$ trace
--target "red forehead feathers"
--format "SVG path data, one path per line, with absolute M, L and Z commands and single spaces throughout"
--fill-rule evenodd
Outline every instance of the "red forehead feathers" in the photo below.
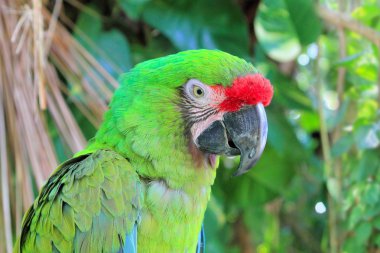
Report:
M 269 80 L 265 78 L 260 74 L 255 74 L 237 78 L 233 81 L 232 86 L 226 88 L 218 86 L 218 90 L 219 89 L 224 91 L 225 98 L 218 106 L 221 111 L 236 111 L 240 109 L 244 105 L 255 105 L 261 103 L 265 106 L 269 105 L 271 101 L 273 94 L 273 88 Z

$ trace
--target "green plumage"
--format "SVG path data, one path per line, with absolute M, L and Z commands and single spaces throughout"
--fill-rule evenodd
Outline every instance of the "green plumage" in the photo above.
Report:
M 252 65 L 243 60 L 220 51 L 204 50 L 192 50 L 138 64 L 133 70 L 121 76 L 119 89 L 115 93 L 109 110 L 105 115 L 104 122 L 87 148 L 59 167 L 46 184 L 34 204 L 24 218 L 21 238 L 16 244 L 15 251 L 32 252 L 117 252 L 122 245 L 126 234 L 130 233 L 134 225 L 138 222 L 138 252 L 195 252 L 198 236 L 216 172 L 215 168 L 204 168 L 196 165 L 189 149 L 189 140 L 179 106 L 180 94 L 179 89 L 188 79 L 195 78 L 209 85 L 220 84 L 225 86 L 230 84 L 234 78 L 256 72 Z
M 116 252 L 120 247 L 120 239 L 124 239 L 126 234 L 131 230 L 137 220 L 142 201 L 140 180 L 128 161 L 123 157 L 113 151 L 99 150 L 90 155 L 79 156 L 62 164 L 52 176 L 42 190 L 40 195 L 29 210 L 24 219 L 21 237 L 16 245 L 20 244 L 24 252 Z M 18 246 L 14 250 L 18 252 Z
M 127 232 L 131 230 L 137 220 L 142 201 L 141 186 L 138 176 L 126 159 L 113 151 L 99 150 L 90 155 L 79 156 L 61 165 L 45 185 L 40 195 L 26 215 L 23 222 L 23 231 L 20 239 L 20 244 L 24 252 L 116 252 L 120 247 L 120 240 L 124 239 Z M 18 252 L 17 246 L 14 251 Z

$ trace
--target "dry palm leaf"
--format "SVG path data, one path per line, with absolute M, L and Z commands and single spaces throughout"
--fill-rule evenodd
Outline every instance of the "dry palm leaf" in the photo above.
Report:
M 57 0 L 52 14 L 43 6 L 39 0 L 26 1 L 14 0 L 3 0 L 0 5 L 0 165 L 1 190 L 0 229 L 0 241 L 5 242 L 0 245 L 0 252 L 11 252 L 14 234 L 19 232 L 22 215 L 32 203 L 36 189 L 40 189 L 52 171 L 57 165 L 57 156 L 48 127 L 49 118 L 57 130 L 60 138 L 70 152 L 74 153 L 82 149 L 86 144 L 86 140 L 71 111 L 67 102 L 67 96 L 77 108 L 95 127 L 100 124 L 102 115 L 112 94 L 112 89 L 106 83 L 116 87 L 117 83 L 86 49 L 77 42 L 58 19 L 61 11 L 62 1 Z M 81 99 L 70 95 L 66 82 L 80 89 Z M 73 24 L 62 15 L 67 25 Z

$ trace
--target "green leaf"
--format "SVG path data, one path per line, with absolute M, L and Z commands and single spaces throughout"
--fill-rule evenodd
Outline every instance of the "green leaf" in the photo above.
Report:
M 360 224 L 355 231 L 355 236 L 356 242 L 360 245 L 365 245 L 369 238 L 371 234 L 372 229 L 372 225 L 368 222 L 364 222 Z
M 365 63 L 356 67 L 355 72 L 357 75 L 368 81 L 375 82 L 377 81 L 377 66 L 373 64 L 369 63 Z
M 365 193 L 364 191 L 363 199 L 365 203 L 371 206 L 376 205 L 378 205 L 378 202 L 380 198 L 380 185 L 376 183 L 369 183 L 365 188 Z
M 368 26 L 375 26 L 373 25 L 377 23 L 373 22 L 380 17 L 380 8 L 378 4 L 366 4 L 362 6 L 360 6 L 353 11 L 352 13 L 352 17 L 358 20 Z
M 347 152 L 348 152 L 354 143 L 354 139 L 352 134 L 347 134 L 343 136 L 335 143 L 334 142 L 331 152 L 333 157 L 338 157 Z
M 148 41 L 146 45 L 142 45 L 137 43 L 133 43 L 131 46 L 131 50 L 133 53 L 132 58 L 133 56 L 133 63 L 135 64 L 151 59 L 165 56 L 167 55 L 176 53 L 177 51 L 167 38 L 163 36 L 158 36 L 153 39 Z
M 267 147 L 265 152 L 256 166 L 252 170 L 248 175 L 255 179 L 255 184 L 258 182 L 275 193 L 282 194 L 286 189 L 289 183 L 295 172 L 294 167 L 295 166 L 294 161 L 288 160 L 278 154 L 271 148 Z
M 305 159 L 306 151 L 301 145 L 297 138 L 294 131 L 294 127 L 290 125 L 290 124 L 284 115 L 279 115 L 279 112 L 274 111 L 269 108 L 267 111 L 268 123 L 269 128 L 268 135 L 268 142 L 273 148 L 280 156 L 287 157 L 287 160 L 292 159 Z
M 300 116 L 299 123 L 302 128 L 306 131 L 310 133 L 317 131 L 320 129 L 320 118 L 317 112 L 302 111 Z
M 279 80 L 275 79 L 275 90 L 274 101 L 275 101 L 289 108 L 294 109 L 302 110 L 308 112 L 312 111 L 311 110 L 311 102 L 310 100 L 305 94 L 295 83 L 283 80 Z
M 141 14 L 143 11 L 146 4 L 152 0 L 117 0 L 118 3 L 121 7 L 131 19 L 138 20 L 136 19 L 140 18 Z
M 239 181 L 239 187 L 238 194 L 235 195 L 235 199 L 236 203 L 238 203 L 241 208 L 247 208 L 247 206 L 251 204 L 250 197 L 251 188 L 250 185 L 252 182 L 252 180 L 248 177 L 245 178 Z
M 299 40 L 293 23 L 292 22 L 284 0 L 280 0 L 276 1 L 272 0 L 265 0 L 260 3 L 257 15 L 254 22 L 255 33 L 261 46 L 269 56 L 275 60 L 282 62 L 290 61 L 296 58 L 301 52 L 301 45 Z
M 254 24 L 255 30 L 259 43 L 270 57 L 278 61 L 283 62 L 294 60 L 301 53 L 301 47 L 309 44 L 316 40 L 321 32 L 321 23 L 315 13 L 313 6 L 314 2 L 310 0 L 296 1 L 298 0 L 265 0 L 260 3 Z
M 358 242 L 354 239 L 356 238 L 351 238 L 347 240 L 345 240 L 344 244 L 344 248 L 343 252 L 347 252 L 362 253 L 368 253 L 366 249 L 363 245 L 358 244 Z
M 375 128 L 371 125 L 365 125 L 357 128 L 356 129 L 355 134 L 355 138 L 356 144 L 359 149 L 373 149 L 379 147 L 380 143 L 379 137 L 377 135 Z
M 379 217 L 375 218 L 375 220 L 373 222 L 374 229 L 375 228 L 377 228 L 375 229 L 380 230 L 380 217 Z
M 118 30 L 114 29 L 107 31 L 102 31 L 102 22 L 99 16 L 91 15 L 87 12 L 81 12 L 76 23 L 74 34 L 76 38 L 101 64 L 108 72 L 116 78 L 122 73 L 126 72 L 131 66 L 129 44 L 124 35 Z
M 295 0 L 285 0 L 288 11 L 289 11 L 290 17 L 294 26 L 300 42 L 303 46 L 307 45 L 315 41 L 322 32 L 322 23 L 315 11 L 316 7 L 315 6 L 315 1 L 311 0 L 301 0 L 303 1 Z
M 380 160 L 379 151 L 375 149 L 367 149 L 369 150 L 364 150 L 359 158 L 358 157 L 359 162 L 358 166 L 356 166 L 352 174 L 351 172 L 352 181 L 356 182 L 362 180 L 367 180 L 369 176 L 370 177 L 373 177 L 377 175 L 380 168 Z
M 358 119 L 355 123 L 355 128 L 360 127 L 364 125 L 369 125 L 369 126 L 377 121 L 377 117 L 378 105 L 377 101 L 373 99 L 366 99 L 361 103 L 360 104 L 360 108 L 358 108 Z
M 209 252 L 225 252 L 226 245 L 225 244 L 228 240 L 226 230 L 227 226 L 226 225 L 226 220 L 225 215 L 221 201 L 223 200 L 222 198 L 218 199 L 212 195 L 207 209 L 205 215 L 204 224 L 205 232 L 207 236 L 206 251 Z
M 353 208 L 350 214 L 348 221 L 348 228 L 351 230 L 355 227 L 357 223 L 361 220 L 365 211 L 365 210 L 364 206 L 360 205 L 358 205 Z
M 372 220 L 372 219 L 380 214 L 380 204 L 379 206 L 376 202 L 374 206 L 372 202 L 372 205 L 366 205 L 366 211 L 363 216 L 363 219 L 366 220 Z
M 184 50 L 200 48 L 219 49 L 226 51 L 239 56 L 248 56 L 248 29 L 243 17 L 236 4 L 231 1 L 224 0 L 220 1 L 205 0 L 205 1 L 198 0 L 192 1 L 167 1 L 161 0 L 159 1 L 150 1 L 145 7 L 142 13 L 143 20 L 160 31 L 180 50 Z

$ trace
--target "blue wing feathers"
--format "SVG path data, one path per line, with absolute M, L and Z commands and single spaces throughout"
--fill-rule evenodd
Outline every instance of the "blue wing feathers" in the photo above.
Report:
M 130 233 L 126 235 L 123 246 L 119 251 L 119 253 L 137 253 L 137 224 L 135 224 L 134 227 Z
M 137 224 L 135 224 L 133 229 L 130 233 L 126 235 L 123 245 L 123 246 L 119 251 L 119 253 L 138 253 L 137 248 Z M 205 253 L 205 243 L 206 243 L 204 227 L 203 224 L 201 230 L 199 234 L 197 247 L 196 249 L 196 253 Z

